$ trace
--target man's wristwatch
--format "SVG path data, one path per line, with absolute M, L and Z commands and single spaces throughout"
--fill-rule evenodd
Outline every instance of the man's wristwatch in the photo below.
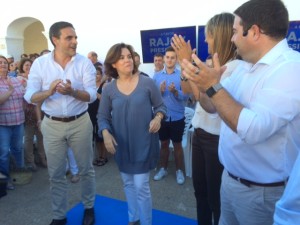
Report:
M 224 87 L 220 84 L 222 83 L 218 83 L 212 86 L 206 90 L 206 93 L 208 97 L 211 97 L 216 94 L 219 90 L 223 88 Z
M 76 98 L 78 93 L 77 89 L 73 88 L 71 96 L 74 96 L 72 97 Z

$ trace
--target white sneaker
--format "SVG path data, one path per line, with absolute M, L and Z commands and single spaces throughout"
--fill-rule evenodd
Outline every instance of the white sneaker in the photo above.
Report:
M 168 173 L 167 172 L 164 168 L 160 168 L 159 172 L 157 173 L 156 174 L 153 179 L 156 181 L 158 181 L 162 179 L 163 177 L 167 176 Z
M 177 183 L 181 185 L 182 184 L 185 182 L 185 178 L 182 170 L 177 170 L 176 173 L 176 177 Z

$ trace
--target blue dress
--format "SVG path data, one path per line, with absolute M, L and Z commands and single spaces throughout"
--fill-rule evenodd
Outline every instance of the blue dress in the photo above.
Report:
M 115 159 L 120 171 L 129 174 L 139 174 L 148 172 L 156 167 L 159 157 L 159 140 L 158 133 L 149 133 L 149 125 L 154 116 L 158 111 L 166 115 L 166 108 L 164 104 L 159 90 L 151 78 L 143 76 L 139 76 L 139 81 L 134 91 L 127 96 L 119 91 L 115 80 L 106 85 L 106 86 L 103 90 L 97 117 L 98 119 L 99 135 L 102 136 L 102 129 L 108 129 L 117 142 Z

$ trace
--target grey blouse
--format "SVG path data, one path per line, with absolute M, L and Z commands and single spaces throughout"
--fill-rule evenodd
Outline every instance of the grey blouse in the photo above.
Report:
M 136 174 L 145 173 L 156 167 L 159 157 L 159 141 L 158 132 L 154 134 L 149 132 L 149 125 L 154 116 L 158 111 L 166 115 L 166 107 L 163 102 L 159 89 L 151 78 L 143 76 L 139 76 L 139 80 L 137 86 L 130 95 L 125 95 L 119 91 L 115 80 L 106 85 L 102 92 L 102 94 L 97 117 L 98 118 L 99 136 L 102 136 L 102 130 L 107 128 L 117 141 L 115 159 L 121 172 L 132 174 Z

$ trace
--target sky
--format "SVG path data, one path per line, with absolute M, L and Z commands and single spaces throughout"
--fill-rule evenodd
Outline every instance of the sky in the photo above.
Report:
M 98 53 L 100 60 L 104 60 L 108 49 L 113 45 L 120 42 L 124 42 L 132 45 L 139 54 L 142 55 L 142 49 L 140 35 L 140 30 L 146 30 L 177 27 L 205 25 L 208 20 L 216 14 L 223 12 L 232 12 L 247 0 L 211 0 L 207 1 L 199 0 L 136 0 L 132 1 L 120 0 L 87 0 L 83 1 L 77 0 L 53 0 L 49 1 L 39 0 L 14 0 L 7 8 L 8 10 L 2 10 L 0 17 L 0 34 L 9 25 L 2 22 L 5 20 L 10 23 L 16 19 L 22 17 L 33 17 L 41 21 L 44 25 L 47 33 L 50 26 L 55 22 L 64 20 L 72 23 L 75 27 L 78 38 L 78 52 L 84 55 L 93 50 Z M 300 20 L 300 5 L 299 0 L 283 0 L 289 11 L 290 20 Z M 53 47 L 49 46 L 50 50 Z

